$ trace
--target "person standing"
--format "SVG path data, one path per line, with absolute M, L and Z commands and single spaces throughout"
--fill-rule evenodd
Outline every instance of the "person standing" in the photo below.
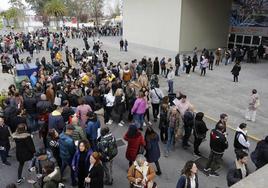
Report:
M 160 117 L 159 124 L 160 134 L 161 142 L 164 144 L 166 144 L 168 139 L 168 118 L 167 120 L 169 109 L 169 100 L 168 96 L 165 96 L 162 101 L 160 108 Z
M 220 115 L 220 119 L 217 123 L 215 127 L 215 129 L 218 124 L 223 124 L 224 128 L 223 132 L 226 132 L 228 117 L 228 115 L 224 113 L 223 113 L 221 114 Z
M 126 53 L 128 50 L 128 41 L 126 39 L 124 42 L 124 46 Z
M 116 138 L 113 136 L 108 127 L 105 127 L 101 129 L 101 135 L 100 140 L 98 143 L 98 150 L 101 154 L 101 159 L 104 170 L 104 184 L 107 185 L 112 185 L 113 183 L 113 169 L 112 171 L 113 165 L 113 161 L 114 157 L 118 154 L 118 151 L 116 142 Z
M 227 135 L 228 134 L 224 133 L 224 125 L 220 123 L 219 122 L 216 126 L 216 128 L 211 131 L 210 136 L 210 149 L 211 149 L 208 161 L 204 170 L 204 171 L 209 173 L 209 176 L 213 176 L 218 177 L 219 175 L 216 171 L 215 173 L 216 167 L 220 165 L 220 161 L 223 156 L 224 152 L 228 147 Z
M 185 64 L 186 72 L 187 75 L 190 76 L 190 72 L 192 64 L 191 59 L 191 58 L 189 55 L 188 58 Z
M 71 178 L 72 186 L 76 186 L 77 184 L 75 177 L 75 173 L 72 167 L 72 160 L 76 150 L 75 144 L 73 138 L 72 140 L 72 136 L 74 128 L 72 125 L 68 125 L 67 127 L 66 125 L 66 131 L 61 133 L 59 137 L 59 141 L 60 157 L 62 161 L 61 169 L 61 173 L 62 175 L 63 176 L 65 168 L 68 166 L 70 167 L 71 171 Z
M 151 58 L 148 58 L 147 64 L 146 67 L 146 72 L 148 79 L 149 82 L 151 79 L 151 78 L 153 71 L 153 64 L 151 60 Z
M 167 121 L 168 119 L 168 141 L 167 141 L 165 157 L 168 157 L 171 149 L 171 145 L 174 144 L 175 136 L 176 131 L 182 126 L 182 121 L 180 113 L 179 113 L 175 107 L 173 107 L 168 114 Z
M 157 117 L 159 113 L 159 108 L 162 98 L 163 100 L 164 95 L 162 91 L 159 87 L 159 84 L 155 84 L 155 87 L 152 87 L 150 91 L 150 95 L 149 93 L 151 100 L 153 113 L 154 121 L 155 122 L 157 121 Z
M 202 142 L 206 137 L 206 133 L 208 130 L 208 129 L 205 122 L 203 121 L 204 113 L 202 112 L 198 112 L 197 114 L 196 112 L 195 118 L 191 123 L 193 128 L 194 142 L 194 154 L 198 156 L 201 156 L 201 154 L 199 150 L 199 147 Z
M 139 97 L 135 100 L 134 104 L 131 110 L 131 112 L 133 115 L 134 120 L 137 126 L 140 130 L 143 130 L 144 116 L 144 115 L 146 111 L 146 107 L 147 103 L 144 97 L 145 97 L 145 95 L 143 91 L 140 91 L 139 93 Z
M 178 53 L 175 58 L 175 68 L 176 66 L 175 72 L 175 76 L 179 76 L 180 75 L 179 70 L 181 64 L 180 63 L 180 54 Z
M 158 75 L 159 75 L 159 62 L 158 57 L 155 57 L 155 59 L 153 63 L 153 74 Z
M 206 72 L 206 69 L 208 65 L 208 57 L 206 56 L 201 57 L 204 59 L 200 62 L 201 70 L 201 75 L 200 76 L 204 75 L 202 76 L 205 76 Z
M 9 140 L 10 135 L 11 137 L 8 126 L 6 124 L 5 126 L 4 120 L 1 116 L 0 118 L 0 153 L 1 159 L 4 165 L 10 166 L 11 164 L 7 161 L 7 157 L 9 156 L 10 145 Z
M 238 82 L 238 77 L 241 70 L 240 62 L 238 61 L 236 61 L 236 62 L 231 71 L 231 72 L 233 75 L 233 82 Z
M 130 187 L 136 188 L 149 187 L 153 187 L 154 185 L 153 179 L 155 178 L 155 172 L 152 166 L 147 162 L 145 157 L 141 154 L 139 154 L 136 158 L 134 164 L 129 168 L 127 177 L 130 184 Z
M 166 64 L 166 69 L 167 71 L 165 76 L 167 79 L 167 75 L 168 75 L 170 71 L 172 66 L 172 61 L 171 63 L 172 59 L 170 58 L 168 58 L 168 60 Z
M 243 123 L 242 122 L 236 130 L 234 141 L 234 149 L 236 150 L 234 150 L 237 155 L 237 152 L 242 150 L 243 151 L 248 152 L 249 150 L 250 142 L 248 141 L 247 132 L 246 127 L 247 129 L 247 124 Z
M 195 72 L 195 67 L 197 66 L 198 60 L 197 55 L 194 55 L 193 57 L 192 64 L 192 68 L 193 66 L 192 72 Z
M 248 105 L 248 107 L 245 117 L 247 121 L 250 121 L 255 122 L 256 118 L 256 114 L 257 110 L 260 105 L 260 101 L 259 96 L 256 89 L 253 89 L 250 98 Z
M 159 163 L 160 154 L 159 141 L 159 137 L 156 132 L 155 132 L 151 126 L 149 126 L 146 131 L 145 134 L 145 138 L 146 146 L 145 148 L 146 152 L 145 156 L 147 160 L 147 162 L 152 163 L 154 162 L 156 166 L 157 170 L 156 173 L 157 175 L 161 175 L 162 174 Z
M 120 51 L 123 51 L 124 45 L 124 40 L 122 38 L 119 43 L 120 45 Z
M 181 175 L 177 183 L 176 188 L 198 188 L 199 186 L 198 177 L 197 173 L 198 169 L 194 161 L 187 161 L 184 167 L 181 172 Z
M 165 57 L 163 57 L 160 62 L 161 72 L 161 74 L 164 78 L 166 74 L 166 66 Z
M 76 115 L 79 119 L 79 122 L 80 126 L 84 128 L 86 124 L 87 118 L 87 114 L 88 112 L 92 112 L 92 109 L 90 105 L 86 104 L 84 99 L 82 98 L 81 98 L 77 101 L 79 101 L 79 105 L 76 109 Z
M 168 74 L 167 75 L 168 89 L 169 87 L 168 92 L 168 93 L 172 94 L 174 92 L 173 87 L 173 81 L 175 77 L 174 70 L 173 72 L 173 67 L 170 67 L 170 70 Z
M 145 141 L 143 136 L 135 124 L 130 124 L 127 132 L 124 136 L 124 140 L 128 142 L 127 147 L 126 153 L 126 157 L 129 162 L 129 167 L 132 165 L 136 158 L 136 157 L 140 151 L 138 150 L 143 150 L 145 146 Z
M 126 109 L 125 108 L 125 96 L 123 90 L 124 89 L 118 88 L 116 91 L 114 97 L 115 95 L 114 104 L 114 109 L 117 114 L 119 114 L 119 118 L 118 123 L 119 126 L 124 126 L 125 122 L 123 120 L 123 115 Z
M 35 148 L 31 135 L 27 132 L 27 128 L 26 124 L 19 124 L 17 128 L 15 133 L 12 134 L 13 139 L 15 140 L 16 146 L 16 156 L 17 160 L 19 163 L 18 171 L 18 175 L 17 184 L 21 184 L 22 182 L 22 181 L 26 178 L 22 177 L 22 173 L 24 164 L 26 161 L 30 161 L 33 157 L 35 152 Z
M 193 123 L 192 123 L 195 119 L 195 115 L 193 111 L 189 108 L 190 109 L 187 109 L 182 117 L 184 125 L 184 135 L 182 141 L 182 146 L 185 150 L 186 149 L 190 146 L 188 142 L 190 137 L 192 133 Z
M 97 144 L 98 130 L 100 127 L 100 123 L 98 119 L 97 120 L 97 115 L 93 112 L 88 112 L 87 116 L 88 118 L 88 119 L 85 131 L 87 136 L 87 138 L 90 143 L 91 146 L 94 152 L 95 151 L 97 150 Z
M 103 183 L 104 175 L 104 171 L 103 167 L 101 163 L 101 154 L 97 152 L 93 152 L 91 156 L 90 157 L 90 165 L 88 175 L 85 179 L 85 183 L 88 184 L 90 188 L 104 188 L 104 181 Z M 88 187 L 87 185 L 85 186 Z
M 234 163 L 232 164 L 227 173 L 227 185 L 230 187 L 238 182 L 249 175 L 249 170 L 247 166 L 248 160 L 248 153 L 245 152 L 240 150 L 240 151 L 236 153 L 236 159 Z
M 90 164 L 90 160 L 89 162 L 90 157 L 93 152 L 93 150 L 91 149 L 89 144 L 87 140 L 82 140 L 78 143 L 78 147 L 76 152 L 72 160 L 72 168 L 75 173 L 75 175 L 78 179 L 78 188 L 85 188 L 84 181 L 87 176 L 88 171 Z
M 215 59 L 213 52 L 211 50 L 209 57 L 209 70 L 213 70 L 214 59 Z

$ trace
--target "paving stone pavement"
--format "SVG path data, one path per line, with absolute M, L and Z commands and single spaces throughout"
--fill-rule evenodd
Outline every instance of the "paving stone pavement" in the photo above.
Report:
M 231 126 L 236 127 L 239 123 L 244 122 L 243 116 L 251 89 L 255 88 L 259 91 L 261 100 L 261 105 L 257 115 L 257 119 L 256 123 L 247 122 L 249 126 L 249 133 L 261 138 L 268 133 L 268 129 L 265 125 L 268 117 L 267 112 L 268 105 L 267 84 L 268 75 L 267 73 L 268 63 L 263 61 L 262 63 L 254 65 L 252 64 L 242 64 L 242 69 L 239 83 L 233 83 L 230 72 L 232 65 L 225 66 L 221 65 L 212 71 L 208 71 L 206 77 L 199 77 L 200 70 L 188 77 L 184 74 L 175 79 L 174 87 L 176 92 L 180 91 L 187 94 L 188 98 L 194 105 L 197 111 L 202 111 L 218 120 L 219 113 L 226 112 L 229 116 L 229 122 Z M 103 43 L 103 49 L 108 51 L 110 57 L 109 61 L 118 62 L 128 62 L 133 59 L 139 59 L 144 56 L 149 57 L 174 57 L 176 52 L 167 51 L 159 49 L 152 48 L 130 43 L 128 52 L 119 52 L 119 42 L 120 38 L 116 37 L 106 37 L 100 39 Z M 197 159 L 192 154 L 192 149 L 186 151 L 181 148 L 181 144 L 178 143 L 175 149 L 167 159 L 161 156 L 160 163 L 163 173 L 161 176 L 156 178 L 157 185 L 164 188 L 175 187 L 179 176 L 179 172 L 183 167 L 186 161 L 191 159 L 193 160 Z M 224 167 L 219 170 L 220 178 L 214 178 L 208 177 L 199 172 L 200 187 L 212 188 L 217 187 L 227 187 L 226 182 L 226 168 L 228 164 L 234 160 L 234 154 L 232 146 L 233 142 L 234 132 L 228 129 L 229 134 L 228 138 L 230 146 L 226 152 L 223 158 Z M 125 152 L 126 146 L 119 147 L 119 153 L 114 162 L 114 185 L 109 187 L 121 187 L 128 188 L 128 183 L 126 178 L 127 174 L 126 171 L 128 166 L 128 162 L 125 158 Z M 9 167 L 0 165 L 0 176 L 1 188 L 8 183 L 16 181 L 16 169 L 18 165 L 15 159 L 14 151 L 10 152 L 13 156 L 10 160 L 13 166 Z M 0 74 L 0 88 L 7 88 L 9 84 L 13 82 L 12 75 Z M 118 127 L 115 123 L 111 128 L 118 139 L 122 138 L 127 129 L 127 127 Z M 84 44 L 82 39 L 71 39 L 66 42 L 71 47 L 78 47 L 82 49 Z M 205 141 L 200 148 L 201 152 L 207 157 L 209 153 L 209 142 Z M 167 84 L 165 78 L 160 78 L 160 87 L 166 92 L 167 90 Z M 49 60 L 49 55 L 45 50 L 40 53 L 33 56 L 37 57 L 46 56 Z M 209 128 L 213 128 L 215 124 L 211 119 L 205 119 Z M 18 187 L 28 188 L 31 185 L 24 183 Z M 251 140 L 252 144 L 250 148 L 251 152 L 255 147 L 255 141 Z M 160 144 L 163 155 L 164 145 Z M 249 169 L 253 170 L 252 162 Z M 158 130 L 157 125 L 154 125 L 156 130 Z M 92 47 L 91 39 L 90 43 Z

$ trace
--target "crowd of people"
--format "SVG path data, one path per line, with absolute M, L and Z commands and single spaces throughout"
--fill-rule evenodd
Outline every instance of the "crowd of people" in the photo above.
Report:
M 127 142 L 126 157 L 129 163 L 129 167 L 127 177 L 132 188 L 151 188 L 156 187 L 155 176 L 163 174 L 159 163 L 160 155 L 160 140 L 165 146 L 165 157 L 169 157 L 176 143 L 181 143 L 185 151 L 191 147 L 189 143 L 190 136 L 194 135 L 194 155 L 201 156 L 199 147 L 205 139 L 208 129 L 203 119 L 205 114 L 201 112 L 195 113 L 194 108 L 184 93 L 174 94 L 173 80 L 184 71 L 189 74 L 192 66 L 194 71 L 200 61 L 201 76 L 205 76 L 207 67 L 213 68 L 214 58 L 212 58 L 208 50 L 204 49 L 198 62 L 197 48 L 193 51 L 193 58 L 183 55 L 182 71 L 180 61 L 180 53 L 175 58 L 175 63 L 171 58 L 167 59 L 163 58 L 159 61 L 157 56 L 154 60 L 145 57 L 140 60 L 135 59 L 128 63 L 110 63 L 108 52 L 102 49 L 102 45 L 100 41 L 95 42 L 90 52 L 87 40 L 88 36 L 83 37 L 85 48 L 81 54 L 78 48 L 69 49 L 65 44 L 66 36 L 62 33 L 55 33 L 44 31 L 37 31 L 32 33 L 14 33 L 4 36 L 5 44 L 2 50 L 2 57 L 9 58 L 12 53 L 15 63 L 26 63 L 19 58 L 15 58 L 14 53 L 28 53 L 33 56 L 32 50 L 46 50 L 50 54 L 51 60 L 44 58 L 35 62 L 38 67 L 38 71 L 33 73 L 28 80 L 23 80 L 18 86 L 10 85 L 6 94 L 1 95 L 1 106 L 3 110 L 0 120 L 0 152 L 2 161 L 6 166 L 13 165 L 8 161 L 10 146 L 10 135 L 16 144 L 16 157 L 19 164 L 18 171 L 17 184 L 23 183 L 24 179 L 22 174 L 25 161 L 31 161 L 31 165 L 28 171 L 37 173 L 37 179 L 27 180 L 35 187 L 53 187 L 63 186 L 66 167 L 70 167 L 71 186 L 101 188 L 105 185 L 113 185 L 113 160 L 118 154 L 117 142 L 111 131 L 111 127 L 115 121 L 120 128 L 124 126 L 128 129 L 123 138 Z M 216 170 L 225 151 L 228 147 L 228 140 L 226 129 L 228 114 L 221 114 L 219 121 L 210 133 L 210 150 L 209 160 L 204 170 L 211 176 L 219 176 Z M 237 158 L 233 167 L 228 174 L 228 185 L 233 184 L 249 174 L 245 167 L 248 154 L 249 143 L 247 137 L 246 124 L 242 123 L 237 129 L 234 145 Z M 191 187 L 198 187 L 197 166 L 192 160 L 186 163 L 176 188 Z M 253 156 L 258 168 L 268 163 L 267 144 L 267 138 L 257 146 Z M 259 105 L 257 90 L 253 90 L 247 113 L 247 120 L 255 121 L 256 111 Z M 159 75 L 167 79 L 169 89 L 167 94 L 160 88 Z M 37 48 L 40 37 L 46 37 L 46 43 Z M 221 57 L 216 54 L 216 66 L 221 61 Z M 38 144 L 33 138 L 33 134 L 35 139 L 43 141 Z M 160 132 L 159 136 L 156 130 L 158 125 Z M 156 169 L 151 165 L 151 163 L 155 163 Z M 28 61 L 34 61 L 29 56 Z M 15 45 L 21 42 L 21 46 Z M 240 57 L 236 57 L 238 63 Z M 63 53 L 66 57 L 64 62 Z

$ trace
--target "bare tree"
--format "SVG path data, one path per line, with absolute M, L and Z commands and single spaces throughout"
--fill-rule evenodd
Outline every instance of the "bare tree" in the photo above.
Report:
M 99 26 L 100 22 L 100 20 L 103 16 L 103 0 L 90 0 L 90 13 L 91 17 L 93 17 L 95 21 L 95 25 Z

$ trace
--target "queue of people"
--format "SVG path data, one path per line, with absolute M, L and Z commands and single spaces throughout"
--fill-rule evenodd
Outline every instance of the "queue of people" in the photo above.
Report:
M 63 183 L 66 167 L 70 167 L 71 186 L 101 188 L 105 185 L 113 185 L 113 161 L 118 152 L 116 140 L 109 128 L 115 121 L 119 127 L 128 127 L 123 139 L 127 142 L 126 157 L 129 163 L 128 178 L 131 187 L 156 187 L 155 175 L 161 175 L 163 170 L 160 166 L 159 159 L 161 155 L 159 140 L 165 145 L 165 157 L 172 155 L 171 149 L 181 139 L 182 147 L 186 150 L 190 148 L 189 139 L 192 134 L 194 135 L 194 154 L 198 156 L 202 155 L 198 148 L 206 137 L 208 129 L 203 119 L 205 113 L 201 112 L 195 113 L 193 106 L 184 94 L 170 98 L 174 91 L 173 84 L 175 77 L 180 75 L 180 55 L 176 56 L 174 66 L 171 57 L 166 61 L 164 57 L 159 63 L 157 56 L 153 63 L 150 58 L 143 57 L 140 61 L 135 59 L 130 63 L 108 63 L 108 52 L 102 50 L 101 42 L 96 42 L 91 52 L 84 49 L 82 53 L 75 47 L 70 52 L 67 46 L 65 50 L 66 62 L 64 62 L 61 53 L 65 40 L 63 34 L 51 33 L 47 36 L 47 48 L 50 52 L 52 64 L 44 58 L 38 66 L 39 70 L 30 76 L 30 81 L 23 80 L 19 86 L 11 85 L 7 95 L 3 101 L 3 118 L 0 118 L 1 159 L 5 165 L 11 165 L 7 159 L 9 152 L 9 137 L 12 136 L 16 144 L 16 155 L 19 163 L 17 184 L 23 183 L 24 179 L 22 172 L 25 162 L 34 159 L 39 146 L 35 146 L 33 136 L 37 133 L 43 142 L 41 147 L 48 151 L 51 159 L 46 158 L 47 162 L 43 167 L 44 173 L 35 180 L 27 181 L 35 186 L 53 184 L 58 186 Z M 222 114 L 219 121 L 210 133 L 210 157 L 205 169 L 210 176 L 219 176 L 216 171 L 216 167 L 228 146 L 226 128 L 227 114 Z M 176 187 L 199 187 L 196 164 L 188 162 L 185 166 L 181 176 Z M 235 145 L 237 155 L 248 148 L 245 125 L 239 126 Z M 200 58 L 201 76 L 205 76 L 206 70 L 210 63 L 208 51 L 204 50 Z M 190 56 L 183 58 L 183 66 L 188 74 L 192 65 L 193 71 L 198 61 L 196 55 L 193 61 Z M 160 68 L 161 74 L 167 79 L 169 95 L 165 96 L 159 84 Z M 35 34 L 23 35 L 21 37 L 28 41 L 33 40 Z M 237 164 L 243 165 L 243 155 L 237 157 Z M 127 51 L 126 42 L 121 46 L 120 40 L 120 49 Z M 250 105 L 255 105 L 257 96 L 253 96 Z M 155 129 L 155 125 L 159 125 L 160 137 Z M 14 33 L 9 38 L 15 41 Z M 153 123 L 149 120 L 153 113 Z M 155 163 L 156 171 L 154 168 L 150 163 Z M 88 43 L 84 40 L 86 48 Z M 244 170 L 242 176 L 245 177 Z M 257 108 L 257 104 L 253 110 Z

